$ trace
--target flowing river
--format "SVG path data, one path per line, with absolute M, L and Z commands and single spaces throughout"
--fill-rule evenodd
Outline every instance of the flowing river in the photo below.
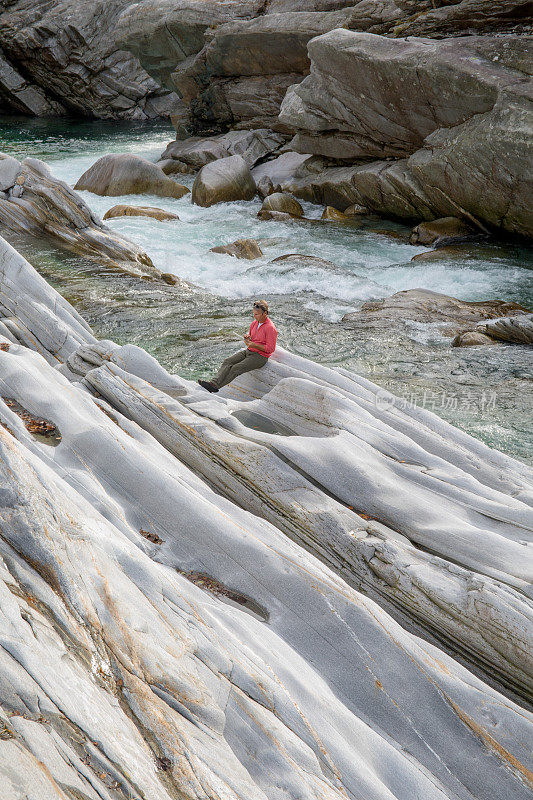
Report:
M 464 249 L 464 254 L 427 261 L 410 262 L 412 257 L 429 249 L 406 244 L 409 227 L 381 220 L 365 220 L 360 227 L 331 223 L 292 223 L 257 220 L 260 201 L 219 204 L 207 209 L 192 205 L 189 194 L 180 200 L 150 196 L 101 197 L 82 191 L 83 198 L 100 217 L 115 203 L 157 206 L 179 214 L 180 222 L 161 222 L 148 218 L 120 217 L 107 224 L 141 245 L 161 271 L 174 273 L 191 284 L 191 289 L 182 293 L 136 279 L 56 249 L 47 242 L 0 231 L 85 317 L 99 337 L 138 344 L 156 356 L 167 369 L 190 379 L 209 375 L 225 356 L 239 348 L 250 321 L 252 298 L 267 297 L 279 334 L 278 343 L 291 351 L 333 367 L 344 367 L 365 376 L 409 402 L 425 406 L 490 445 L 533 464 L 531 347 L 513 345 L 453 349 L 438 323 L 407 323 L 400 333 L 386 329 L 361 336 L 342 323 L 343 314 L 358 310 L 365 301 L 381 299 L 403 289 L 426 288 L 467 300 L 511 299 L 529 308 L 533 305 L 533 253 L 515 244 L 488 244 Z M 0 117 L 0 150 L 21 159 L 30 155 L 48 162 L 55 176 L 72 185 L 91 164 L 106 153 L 130 152 L 157 161 L 174 132 L 167 123 L 109 123 Z M 241 238 L 257 238 L 265 256 L 254 262 L 209 252 L 211 247 Z M 271 260 L 288 253 L 310 254 L 328 260 L 332 265 L 299 267 Z M 304 203 L 305 215 L 318 221 L 323 208 Z M 191 187 L 193 176 L 178 176 L 180 181 Z

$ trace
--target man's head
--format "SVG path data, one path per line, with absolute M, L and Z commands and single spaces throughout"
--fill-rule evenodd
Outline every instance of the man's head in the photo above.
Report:
M 253 307 L 253 315 L 255 320 L 261 323 L 265 321 L 267 317 L 268 313 L 268 304 L 265 300 L 259 299 L 254 302 Z

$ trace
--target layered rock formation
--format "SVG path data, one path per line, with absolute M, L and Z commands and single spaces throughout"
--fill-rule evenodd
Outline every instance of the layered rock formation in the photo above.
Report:
M 118 48 L 113 32 L 118 14 L 131 3 L 125 0 L 80 0 L 49 3 L 45 0 L 1 0 L 0 5 L 0 105 L 16 111 L 37 116 L 72 113 L 82 116 L 106 119 L 135 119 L 140 120 L 169 115 L 179 102 L 176 95 L 158 84 L 142 67 L 132 54 Z
M 533 217 L 530 201 L 532 178 L 527 165 L 533 163 L 531 139 L 531 63 L 528 57 L 531 40 L 526 37 L 466 37 L 441 41 L 418 39 L 392 40 L 368 34 L 337 30 L 315 39 L 308 46 L 313 65 L 313 74 L 287 92 L 279 118 L 301 129 L 291 144 L 296 150 L 349 160 L 373 160 L 371 164 L 359 164 L 342 171 L 324 171 L 315 179 L 301 182 L 300 193 L 316 200 L 330 201 L 337 185 L 336 204 L 341 208 L 357 202 L 383 214 L 406 219 L 428 219 L 458 215 L 485 231 L 489 228 L 529 237 L 533 236 Z M 299 186 L 289 186 L 296 193 Z
M 48 238 L 53 242 L 69 250 L 136 274 L 158 274 L 147 254 L 137 245 L 105 226 L 78 194 L 64 182 L 54 178 L 49 167 L 39 159 L 27 158 L 20 162 L 14 158 L 0 153 L 0 223 L 15 231 Z
M 3 489 L 0 507 L 0 630 L 3 679 L 0 683 L 0 772 L 9 797 L 18 798 L 31 785 L 36 797 L 140 798 L 328 798 L 364 797 L 370 800 L 494 800 L 529 797 L 531 715 L 443 652 L 442 645 L 528 698 L 531 690 L 531 548 L 533 477 L 529 468 L 478 442 L 423 409 L 397 410 L 375 385 L 353 374 L 327 369 L 281 350 L 259 375 L 247 374 L 215 397 L 166 371 L 141 348 L 96 340 L 79 316 L 10 246 L 0 240 L 0 469 Z M 35 431 L 41 419 L 55 432 L 53 442 Z M 270 433 L 261 433 L 260 419 L 270 422 Z
M 294 2 L 287 0 L 228 2 L 196 0 L 142 0 L 123 11 L 117 28 L 119 45 L 135 54 L 150 74 L 170 89 L 177 89 L 187 105 L 189 113 L 175 118 L 181 132 L 217 131 L 232 126 L 250 128 L 268 126 L 284 131 L 288 128 L 276 118 L 287 87 L 303 78 L 310 71 L 306 45 L 314 37 L 338 27 L 390 36 L 449 36 L 479 33 L 522 33 L 531 28 L 532 3 L 528 0 L 497 0 L 488 6 L 483 0 L 416 0 L 298 0 Z

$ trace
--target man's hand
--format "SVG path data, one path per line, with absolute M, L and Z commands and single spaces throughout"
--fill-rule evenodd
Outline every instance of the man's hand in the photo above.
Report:
M 244 341 L 247 345 L 253 342 L 249 334 L 245 334 L 243 338 L 244 338 Z

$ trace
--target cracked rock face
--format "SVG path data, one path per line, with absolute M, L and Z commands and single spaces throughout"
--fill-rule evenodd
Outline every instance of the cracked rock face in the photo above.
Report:
M 533 483 L 532 469 L 488 447 L 425 410 L 395 408 L 394 398 L 353 373 L 325 368 L 280 349 L 257 375 L 247 374 L 213 397 L 191 382 L 169 374 L 141 348 L 97 340 L 80 317 L 10 246 L 0 239 L 0 398 L 0 444 L 0 779 L 9 799 L 35 798 L 148 798 L 333 800 L 362 796 L 371 800 L 498 800 L 531 796 L 531 713 L 482 679 L 484 674 L 523 701 L 531 700 L 531 555 Z M 56 426 L 61 438 L 54 448 L 31 434 L 13 403 Z
M 72 114 L 105 119 L 129 119 L 142 120 L 169 115 L 179 100 L 175 94 L 163 88 L 141 66 L 136 57 L 117 46 L 114 30 L 117 16 L 130 4 L 127 0 L 80 0 L 49 3 L 44 0 L 4 0 L 0 5 L 0 75 L 0 99 L 7 108 L 36 116 Z
M 276 118 L 287 88 L 307 75 L 310 67 L 307 45 L 312 38 L 338 27 L 392 37 L 411 36 L 437 37 L 476 34 L 526 33 L 531 30 L 532 0 L 497 0 L 488 7 L 485 0 L 359 0 L 250 0 L 244 2 L 208 0 L 142 0 L 122 12 L 117 28 L 118 44 L 136 55 L 145 68 L 157 81 L 180 94 L 188 111 L 188 119 L 182 114 L 175 122 L 180 135 L 218 132 L 232 126 L 250 129 L 268 126 L 285 133 L 291 130 L 286 121 Z
M 529 39 L 524 37 L 467 37 L 438 41 L 416 38 L 393 40 L 364 33 L 336 30 L 315 39 L 308 45 L 313 67 L 311 75 L 288 91 L 279 118 L 300 129 L 291 146 L 298 151 L 348 159 L 394 158 L 325 171 L 317 177 L 288 189 L 303 196 L 330 202 L 336 187 L 341 210 L 353 201 L 385 215 L 414 220 L 457 215 L 481 230 L 494 229 L 531 238 L 533 234 L 533 218 L 528 200 L 531 190 L 531 177 L 525 164 L 532 163 L 531 140 L 530 64 L 527 57 Z

